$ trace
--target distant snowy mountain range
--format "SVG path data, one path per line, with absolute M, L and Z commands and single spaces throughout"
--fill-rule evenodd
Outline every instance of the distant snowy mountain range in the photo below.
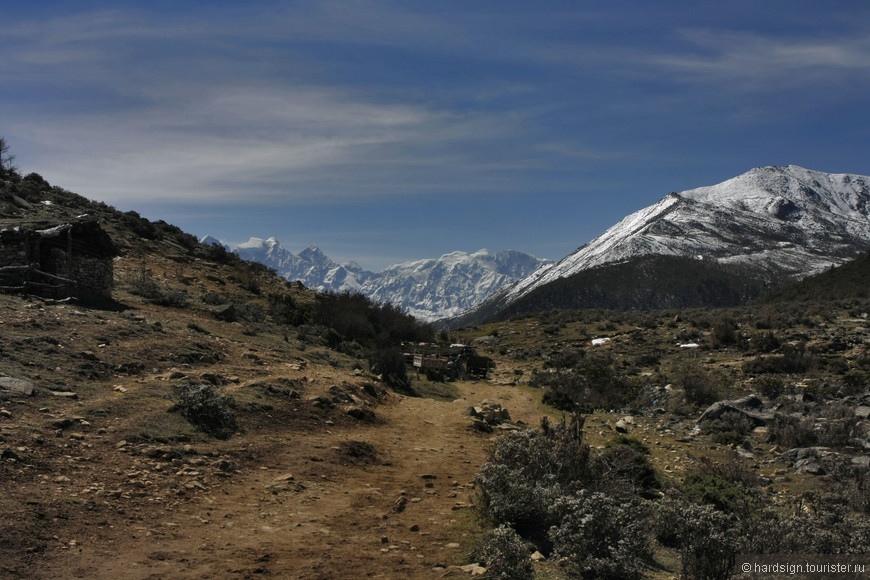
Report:
M 557 263 L 546 264 L 525 278 L 500 290 L 479 306 L 463 319 L 474 322 L 496 315 L 530 296 L 556 284 L 564 297 L 572 292 L 567 281 L 594 270 L 632 262 L 643 265 L 641 258 L 655 256 L 694 258 L 745 272 L 754 272 L 768 280 L 780 282 L 807 276 L 844 262 L 870 247 L 870 176 L 825 173 L 791 165 L 786 167 L 761 167 L 717 185 L 669 194 L 655 204 L 629 215 L 617 224 Z M 551 292 L 546 301 L 547 308 L 557 307 Z M 588 286 L 589 275 L 583 275 L 584 283 Z
M 720 184 L 669 194 L 655 204 L 633 213 L 556 264 L 515 250 L 496 254 L 483 250 L 470 254 L 458 251 L 433 259 L 398 264 L 378 273 L 367 272 L 354 262 L 337 265 L 313 245 L 296 255 L 282 248 L 277 240 L 254 238 L 234 249 L 241 257 L 266 264 L 289 280 L 299 280 L 310 287 L 332 291 L 355 290 L 376 300 L 397 304 L 420 319 L 431 321 L 452 317 L 451 325 L 477 323 L 505 312 L 521 312 L 544 308 L 611 307 L 632 308 L 714 305 L 723 296 L 742 301 L 788 280 L 801 278 L 845 262 L 870 248 L 870 177 L 847 174 L 832 174 L 791 166 L 757 168 Z M 611 298 L 618 292 L 623 293 L 618 302 Z M 218 241 L 207 236 L 205 243 Z
M 313 244 L 296 255 L 283 247 L 275 237 L 264 239 L 252 237 L 245 243 L 232 247 L 211 236 L 204 236 L 201 243 L 223 245 L 247 260 L 261 263 L 274 269 L 283 277 L 292 281 L 298 280 L 310 288 L 340 292 L 347 290 L 359 292 L 378 302 L 387 302 L 401 307 L 418 319 L 429 321 L 455 316 L 475 306 L 502 287 L 526 276 L 541 266 L 550 262 L 522 252 L 510 250 L 494 254 L 484 249 L 470 254 L 459 251 L 446 254 L 436 259 L 427 259 L 394 265 L 378 273 L 367 271 L 353 261 L 337 264 Z

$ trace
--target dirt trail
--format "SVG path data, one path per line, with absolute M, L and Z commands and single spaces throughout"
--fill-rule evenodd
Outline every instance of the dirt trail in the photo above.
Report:
M 468 407 L 492 398 L 508 409 L 513 419 L 536 425 L 539 420 L 537 403 L 521 389 L 478 382 L 457 384 L 461 397 L 451 403 L 393 395 L 376 409 L 378 422 L 350 427 L 335 427 L 274 437 L 258 451 L 257 464 L 213 485 L 194 500 L 182 504 L 142 508 L 140 525 L 109 528 L 71 548 L 46 555 L 39 576 L 49 578 L 245 578 L 268 577 L 314 579 L 382 577 L 433 578 L 443 577 L 446 567 L 463 563 L 468 542 L 462 527 L 472 518 L 462 507 L 470 503 L 474 481 L 492 437 L 469 430 Z

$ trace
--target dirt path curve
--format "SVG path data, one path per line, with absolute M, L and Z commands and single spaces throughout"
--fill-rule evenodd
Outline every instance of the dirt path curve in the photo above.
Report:
M 540 421 L 537 403 L 522 389 L 477 382 L 456 384 L 461 397 L 451 403 L 393 395 L 376 410 L 379 422 L 359 426 L 297 433 L 270 441 L 268 453 L 258 456 L 258 467 L 245 470 L 209 489 L 196 500 L 174 508 L 158 506 L 142 514 L 141 525 L 114 529 L 98 543 L 87 543 L 47 559 L 45 578 L 254 578 L 267 577 L 308 579 L 377 578 L 442 578 L 448 566 L 464 563 L 467 540 L 462 529 L 473 517 L 461 508 L 469 503 L 474 481 L 492 437 L 468 430 L 467 408 L 490 398 L 508 408 L 513 419 L 535 425 Z

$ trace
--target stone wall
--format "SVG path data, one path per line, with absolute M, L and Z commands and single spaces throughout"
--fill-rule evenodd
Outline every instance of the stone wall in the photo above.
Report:
M 113 260 L 109 258 L 95 258 L 87 256 L 75 256 L 73 267 L 73 276 L 77 283 L 77 293 L 81 295 L 97 296 L 111 298 L 114 274 L 113 269 Z
M 6 244 L 0 241 L 0 267 L 9 266 L 21 266 L 25 265 L 25 256 L 23 244 Z

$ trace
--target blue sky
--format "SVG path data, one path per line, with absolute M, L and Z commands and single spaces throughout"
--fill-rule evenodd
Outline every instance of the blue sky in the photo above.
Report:
M 870 175 L 870 4 L 866 0 L 833 2 L 779 1 L 388 1 L 380 0 L 259 2 L 70 1 L 0 2 L 0 133 L 11 145 L 18 167 L 85 196 L 175 224 L 196 235 L 210 234 L 231 242 L 273 235 L 294 252 L 314 242 L 337 261 L 353 259 L 369 269 L 455 251 L 518 249 L 558 260 L 626 215 L 676 191 L 717 183 L 758 166 L 795 164 L 823 171 Z

